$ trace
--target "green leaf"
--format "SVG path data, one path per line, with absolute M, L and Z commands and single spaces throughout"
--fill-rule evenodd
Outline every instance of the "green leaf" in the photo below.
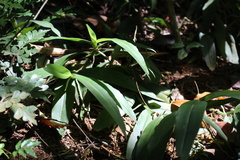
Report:
M 184 48 L 183 48 L 179 50 L 178 53 L 178 59 L 181 60 L 187 57 L 188 55 L 188 54 Z
M 149 71 L 146 63 L 142 55 L 137 48 L 137 47 L 130 43 L 130 42 L 123 40 L 115 38 L 102 38 L 97 40 L 98 43 L 105 41 L 111 41 L 115 43 L 121 47 L 133 57 L 141 67 L 148 77 L 149 77 Z
M 79 74 L 93 78 L 105 81 L 105 82 L 113 84 L 130 90 L 136 92 L 138 92 L 138 90 L 136 86 L 136 82 L 134 80 L 118 71 L 112 69 L 100 68 L 93 68 L 89 69 L 86 69 L 79 72 Z M 163 101 L 162 99 L 156 96 L 156 94 L 145 88 L 140 85 L 139 84 L 140 93 L 144 95 L 157 100 Z
M 46 71 L 52 74 L 56 77 L 62 79 L 66 79 L 70 77 L 71 77 L 72 74 L 71 73 L 68 69 L 61 65 L 53 64 L 48 64 L 46 68 L 44 68 Z
M 41 26 L 46 28 L 50 28 L 54 33 L 60 37 L 61 37 L 61 33 L 49 22 L 45 21 L 33 20 L 29 21 L 37 24 Z
M 130 136 L 127 144 L 126 157 L 130 160 L 132 157 L 133 151 L 137 142 L 139 137 L 140 137 L 142 131 L 144 131 L 145 127 L 152 121 L 152 117 L 148 110 L 146 110 L 146 109 L 142 111 L 138 118 L 138 120 L 135 126 L 134 127 L 133 131 Z
M 221 91 L 217 91 L 207 95 L 205 97 L 201 98 L 201 100 L 208 101 L 218 97 L 229 97 L 234 98 L 240 100 L 240 91 L 232 91 L 228 90 L 225 90 Z
M 88 89 L 97 99 L 105 108 L 112 117 L 122 130 L 125 135 L 125 126 L 123 122 L 123 120 L 119 111 L 116 100 L 113 96 L 113 94 L 106 84 L 101 81 L 86 77 L 81 75 L 75 74 L 73 74 L 73 78 L 75 78 L 81 83 L 88 88 Z
M 54 63 L 54 64 L 61 65 L 65 65 L 65 63 L 77 56 L 80 54 L 78 53 L 73 53 L 71 54 L 70 54 L 63 56 Z
M 220 136 L 227 142 L 228 142 L 228 138 L 227 137 L 220 127 L 214 122 L 206 116 L 204 114 L 203 119 L 203 120 L 213 127 L 219 135 Z
M 204 111 L 205 111 L 207 104 L 207 103 L 202 101 L 196 100 L 192 101 L 190 101 L 185 103 L 178 109 L 176 117 L 176 124 L 175 131 L 176 143 L 177 155 L 183 160 L 188 159 L 190 150 L 192 146 L 194 140 L 196 136 L 200 126 L 200 124 L 202 120 Z
M 12 108 L 11 108 L 14 113 L 14 118 L 16 119 L 20 119 L 21 117 L 24 121 L 28 121 L 36 125 L 37 125 L 37 121 L 35 120 L 36 114 L 32 113 L 37 109 L 36 107 L 32 105 L 33 106 L 24 106 L 24 105 L 20 103 L 17 103 L 13 104 Z
M 204 46 L 200 43 L 198 42 L 192 42 L 187 45 L 187 49 L 197 48 L 202 47 Z
M 112 94 L 111 96 L 116 99 L 114 100 L 116 101 L 118 106 L 121 108 L 123 112 L 129 116 L 133 121 L 136 121 L 136 116 L 132 108 L 132 104 L 131 106 L 128 101 L 125 98 L 119 91 L 108 84 L 105 84 L 111 92 Z
M 36 69 L 32 71 L 26 72 L 22 75 L 25 76 L 29 76 L 30 77 L 34 75 L 38 75 L 40 79 L 41 78 L 45 78 L 52 75 L 52 74 L 47 71 L 43 68 L 38 68 L 40 69 Z
M 98 116 L 96 120 L 96 121 L 93 126 L 94 130 L 99 131 L 100 131 L 105 128 L 110 126 L 111 125 L 115 122 L 111 115 L 110 115 L 106 109 L 103 109 L 99 115 Z
M 169 140 L 172 134 L 175 122 L 176 112 L 173 113 L 163 118 L 160 122 L 155 128 L 154 132 L 150 138 L 149 139 L 149 143 L 148 141 L 147 147 L 148 159 L 164 159 L 165 152 L 167 143 Z
M 201 43 L 204 47 L 201 48 L 205 62 L 206 62 L 206 64 L 211 71 L 213 71 L 215 69 L 216 61 L 216 51 L 215 44 L 212 38 L 208 35 L 201 33 L 200 34 L 200 41 Z
M 25 151 L 24 153 L 24 149 L 20 148 L 17 152 L 19 152 L 17 153 L 25 158 L 27 157 Z
M 150 122 L 144 130 L 142 135 L 140 137 L 134 149 L 133 155 L 132 159 L 140 159 L 144 160 L 153 159 L 163 159 L 164 154 L 166 147 L 166 145 L 171 135 L 173 128 L 175 120 L 176 113 L 175 112 L 167 116 L 161 116 Z
M 44 38 L 39 41 L 40 42 L 42 42 L 47 41 L 60 39 L 61 40 L 65 40 L 79 42 L 85 42 L 91 44 L 91 41 L 90 41 L 83 39 L 79 38 L 65 37 L 58 37 L 53 36 L 45 38 Z
M 223 22 L 222 23 L 222 19 L 218 16 L 216 14 L 214 21 L 215 19 L 214 29 L 215 27 L 214 36 L 215 34 L 216 44 L 217 46 L 219 51 L 223 57 L 226 57 L 225 52 L 227 53 L 227 48 L 225 48 L 227 44 L 225 44 L 226 40 L 226 29 Z
M 94 48 L 98 47 L 97 46 L 97 38 L 95 32 L 91 29 L 89 25 L 87 23 L 86 27 L 87 25 L 87 29 L 90 36 L 90 38 Z
M 67 86 L 66 81 L 61 81 L 58 88 L 54 91 L 55 95 L 53 103 L 53 107 L 51 112 L 51 116 L 52 118 L 62 122 L 68 123 L 71 115 L 72 109 L 74 102 L 75 87 L 71 84 L 75 82 L 73 81 L 69 82 L 69 83 Z

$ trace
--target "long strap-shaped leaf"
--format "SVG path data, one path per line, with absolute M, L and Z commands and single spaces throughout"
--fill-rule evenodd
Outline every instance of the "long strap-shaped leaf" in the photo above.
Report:
M 114 95 L 111 91 L 106 84 L 101 81 L 97 80 L 91 78 L 76 74 L 72 74 L 72 77 L 75 78 L 81 83 L 88 88 L 88 89 L 98 100 L 105 108 L 116 122 L 120 127 L 122 130 L 124 134 L 125 132 L 125 124 L 124 126 L 123 120 L 118 109 L 116 99 L 112 96 Z
M 202 121 L 204 111 L 205 111 L 207 104 L 207 102 L 196 100 L 194 101 L 190 101 L 186 103 L 185 103 L 178 109 L 176 119 L 176 126 L 175 130 L 176 142 L 177 153 L 181 160 L 185 160 L 188 159 L 190 150 L 192 146 L 194 140 L 199 129 L 201 121 Z
M 100 38 L 102 39 L 98 39 L 97 42 L 111 41 L 115 43 L 121 47 L 131 55 L 141 67 L 148 77 L 149 77 L 149 71 L 146 63 L 142 55 L 137 48 L 137 47 L 130 43 L 130 42 L 123 40 L 115 38 Z

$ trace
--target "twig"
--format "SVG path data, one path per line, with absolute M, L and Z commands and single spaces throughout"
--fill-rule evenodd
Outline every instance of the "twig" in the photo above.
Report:
M 112 152 L 108 149 L 102 145 L 101 144 L 101 148 L 102 148 L 106 151 L 113 156 L 117 157 L 117 158 L 125 160 L 127 158 L 121 157 L 121 156 L 116 154 Z
M 93 142 L 91 140 L 85 133 L 77 123 L 74 118 L 73 121 L 76 125 L 78 128 L 83 134 L 90 143 L 94 146 L 95 146 Z
M 147 107 L 145 107 L 151 114 L 152 112 L 150 108 L 144 99 L 139 88 L 138 82 L 136 80 L 136 84 L 137 90 L 141 99 L 145 105 Z

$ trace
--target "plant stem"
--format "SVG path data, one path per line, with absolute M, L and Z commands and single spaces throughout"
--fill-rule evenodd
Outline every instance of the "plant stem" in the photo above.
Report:
M 181 38 L 177 23 L 176 18 L 176 14 L 175 12 L 173 0 L 166 0 L 167 2 L 168 14 L 170 19 L 171 27 L 171 31 L 175 39 L 176 43 L 183 44 L 183 42 Z

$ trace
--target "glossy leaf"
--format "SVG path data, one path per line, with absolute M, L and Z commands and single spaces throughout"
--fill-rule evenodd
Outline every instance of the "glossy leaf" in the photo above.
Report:
M 160 122 L 155 128 L 154 132 L 150 138 L 149 139 L 149 143 L 148 141 L 147 147 L 148 159 L 153 159 L 151 160 L 158 159 L 162 159 L 164 160 L 164 155 L 166 148 L 167 143 L 169 140 L 172 134 L 175 123 L 176 112 L 173 113 L 163 118 Z
M 111 41 L 115 43 L 121 47 L 133 57 L 141 67 L 148 77 L 149 77 L 149 71 L 146 63 L 142 55 L 137 48 L 137 47 L 130 43 L 130 42 L 123 40 L 115 38 L 102 38 L 97 40 L 98 43 L 106 41 Z
M 152 117 L 148 110 L 143 110 L 139 116 L 136 124 L 134 127 L 133 131 L 130 136 L 128 140 L 127 148 L 126 153 L 126 158 L 130 160 L 132 158 L 132 154 L 135 146 L 141 134 L 141 132 L 143 132 L 146 126 L 152 121 Z
M 105 81 L 105 82 L 113 84 L 130 90 L 136 92 L 138 92 L 138 90 L 136 86 L 136 82 L 134 80 L 122 73 L 112 69 L 100 68 L 92 68 L 90 69 L 86 69 L 79 72 L 79 74 L 87 76 L 93 78 Z M 139 87 L 141 94 L 160 101 L 164 101 L 161 98 L 157 97 L 154 93 L 140 85 L 139 86 Z
M 196 100 L 192 101 L 190 101 L 185 103 L 178 109 L 176 117 L 176 122 L 175 131 L 176 143 L 177 155 L 183 160 L 188 159 L 190 150 L 192 146 L 194 140 L 196 136 L 200 126 L 200 124 L 202 120 L 204 111 L 205 111 L 207 104 L 207 103 L 202 101 Z
M 125 126 L 123 122 L 123 120 L 119 111 L 116 100 L 113 96 L 113 94 L 106 84 L 101 81 L 97 80 L 91 78 L 76 74 L 73 74 L 73 78 L 75 78 L 81 83 L 88 88 L 88 89 L 96 98 L 105 108 L 112 117 L 122 130 L 125 135 Z
M 175 119 L 176 113 L 173 113 L 167 116 L 161 116 L 150 122 L 145 129 L 139 139 L 134 149 L 133 156 L 132 160 L 133 159 L 140 159 L 144 160 L 153 159 L 163 159 L 164 154 L 166 147 L 166 145 L 171 135 L 175 121 Z
M 62 122 L 68 123 L 71 115 L 73 104 L 74 106 L 74 99 L 75 89 L 72 84 L 74 82 L 72 81 L 68 83 L 70 84 L 66 84 L 66 81 L 61 81 L 58 88 L 56 88 L 55 93 L 54 91 L 55 95 L 53 102 L 53 106 L 52 110 L 51 115 L 52 118 Z
M 58 78 L 62 79 L 66 79 L 70 77 L 71 75 L 71 73 L 68 69 L 61 65 L 53 64 L 48 64 L 46 68 L 44 68 L 45 70 L 53 75 Z

